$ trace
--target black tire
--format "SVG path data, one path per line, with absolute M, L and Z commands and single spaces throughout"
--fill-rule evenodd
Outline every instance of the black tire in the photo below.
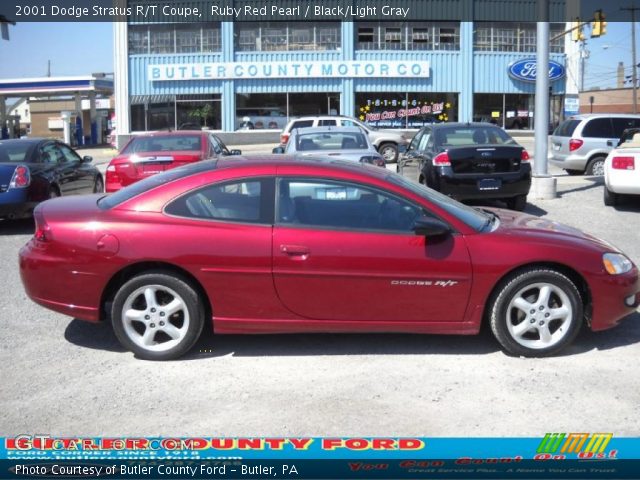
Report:
M 518 196 L 507 199 L 506 202 L 509 209 L 518 211 L 522 211 L 525 209 L 527 202 L 527 195 L 518 195 Z
M 606 206 L 615 206 L 618 204 L 619 200 L 619 195 L 609 190 L 605 184 L 604 189 L 604 193 L 603 198 L 605 207 Z
M 604 175 L 604 163 L 606 157 L 602 156 L 598 156 L 591 159 L 588 164 L 585 173 L 586 175 L 595 176 L 600 176 Z
M 150 271 L 134 277 L 122 285 L 113 299 L 111 315 L 114 332 L 122 345 L 140 358 L 150 360 L 170 360 L 180 357 L 193 347 L 203 330 L 205 311 L 203 303 L 196 291 L 187 279 L 174 273 L 163 271 Z M 182 304 L 181 308 L 174 313 L 163 311 L 175 300 Z M 141 313 L 139 320 L 126 320 L 124 311 L 133 311 L 137 314 Z M 153 290 L 151 306 L 146 298 L 147 289 Z M 149 332 L 148 346 L 141 345 L 144 341 Z M 170 336 L 169 331 L 178 338 Z
M 569 169 L 565 169 L 568 175 L 573 176 L 582 175 L 583 173 L 583 171 L 579 170 Z
M 61 196 L 60 192 L 56 186 L 55 185 L 51 185 L 49 189 L 48 198 L 51 199 L 56 198 Z
M 550 269 L 532 267 L 512 274 L 499 285 L 489 303 L 489 313 L 492 332 L 498 341 L 507 352 L 514 355 L 528 357 L 541 357 L 555 354 L 571 343 L 579 332 L 583 322 L 583 306 L 580 294 L 574 283 L 560 272 Z M 550 318 L 566 308 L 567 312 L 560 319 Z M 548 287 L 550 292 L 545 302 L 542 287 Z M 523 299 L 526 310 L 513 304 Z M 543 339 L 545 329 L 549 336 Z M 550 313 L 555 309 L 555 313 Z
M 104 183 L 101 176 L 97 176 L 95 180 L 93 189 L 93 193 L 103 193 L 104 191 Z
M 396 144 L 390 143 L 382 143 L 378 149 L 378 151 L 383 157 L 386 163 L 393 163 L 397 161 L 398 157 L 398 148 Z

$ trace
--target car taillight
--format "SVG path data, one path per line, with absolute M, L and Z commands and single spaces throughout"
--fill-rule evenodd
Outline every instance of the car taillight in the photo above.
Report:
M 635 170 L 635 162 L 634 157 L 612 157 L 612 169 L 629 170 Z
M 584 143 L 583 140 L 577 139 L 570 139 L 569 142 L 569 151 L 574 151 L 580 148 L 583 144 Z
M 106 191 L 110 192 L 118 190 L 122 187 L 120 177 L 115 166 L 113 165 L 109 165 L 106 170 L 106 176 L 105 181 L 106 185 Z
M 524 148 L 521 153 L 521 163 L 530 163 L 530 156 L 526 150 Z
M 31 181 L 30 172 L 28 167 L 23 165 L 18 165 L 15 169 L 11 180 L 8 188 L 25 188 L 29 186 Z
M 449 157 L 447 152 L 442 152 L 434 157 L 433 162 L 434 166 L 451 166 L 450 158 Z
M 34 239 L 40 242 L 48 242 L 52 240 L 51 229 L 47 223 L 42 212 L 41 208 L 37 208 L 34 212 L 35 228 Z
M 290 135 L 289 133 L 282 133 L 280 136 L 280 142 L 282 145 L 286 145 L 288 142 Z

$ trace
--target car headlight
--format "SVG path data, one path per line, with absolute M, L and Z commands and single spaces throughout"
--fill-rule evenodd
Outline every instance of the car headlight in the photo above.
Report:
M 617 253 L 605 253 L 602 258 L 605 269 L 609 274 L 614 275 L 622 274 L 627 272 L 631 270 L 633 266 L 632 262 L 625 256 L 621 254 Z

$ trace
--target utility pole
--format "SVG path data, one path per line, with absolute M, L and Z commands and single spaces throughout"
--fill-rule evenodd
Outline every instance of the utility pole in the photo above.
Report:
M 632 42 L 632 80 L 633 112 L 634 114 L 638 113 L 637 96 L 637 77 L 636 54 L 635 25 L 635 11 L 640 9 L 640 7 L 636 7 L 633 2 L 631 7 L 624 7 L 620 10 L 631 12 Z
M 549 83 L 549 29 L 549 0 L 537 0 L 537 46 L 536 61 L 537 67 L 535 91 L 535 113 L 534 120 L 535 148 L 534 169 L 532 181 L 532 197 L 538 199 L 551 199 L 556 197 L 556 179 L 548 173 L 547 157 L 548 151 L 549 107 Z

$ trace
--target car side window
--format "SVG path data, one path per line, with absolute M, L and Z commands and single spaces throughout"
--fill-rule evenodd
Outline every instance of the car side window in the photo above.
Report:
M 414 136 L 407 149 L 407 151 L 412 151 L 417 150 L 419 144 L 421 139 L 424 134 L 424 130 L 421 130 Z
M 633 118 L 626 117 L 621 117 L 612 119 L 613 125 L 614 137 L 620 138 L 625 130 L 635 127 L 635 122 Z
M 341 125 L 347 127 L 359 127 L 362 125 L 360 125 L 355 122 L 351 120 L 346 119 L 342 119 L 341 121 Z
M 295 121 L 292 125 L 290 130 L 293 130 L 299 128 L 303 128 L 312 127 L 313 125 L 313 120 L 302 120 L 298 121 Z
M 336 120 L 332 119 L 320 119 L 318 123 L 318 126 L 336 126 Z
M 582 132 L 582 136 L 588 138 L 613 138 L 614 136 L 611 119 L 609 118 L 596 118 L 588 121 L 584 127 Z
M 321 179 L 290 179 L 284 178 L 279 180 L 277 211 L 276 218 L 279 224 L 333 229 L 411 232 L 415 221 L 423 212 L 420 207 L 389 193 L 352 183 Z
M 56 145 L 61 152 L 63 157 L 63 161 L 71 163 L 77 162 L 81 161 L 80 157 L 69 147 L 65 145 L 61 144 Z
M 54 143 L 48 143 L 40 148 L 40 160 L 42 163 L 53 164 L 57 164 L 65 161 L 61 152 Z
M 431 131 L 430 129 L 426 129 L 420 140 L 417 148 L 419 151 L 423 151 L 427 150 L 427 145 L 431 137 Z
M 271 223 L 271 214 L 267 205 L 272 203 L 272 190 L 269 186 L 267 179 L 251 179 L 213 184 L 188 193 L 172 201 L 164 210 L 168 214 L 183 217 L 212 220 L 233 221 L 247 223 Z

